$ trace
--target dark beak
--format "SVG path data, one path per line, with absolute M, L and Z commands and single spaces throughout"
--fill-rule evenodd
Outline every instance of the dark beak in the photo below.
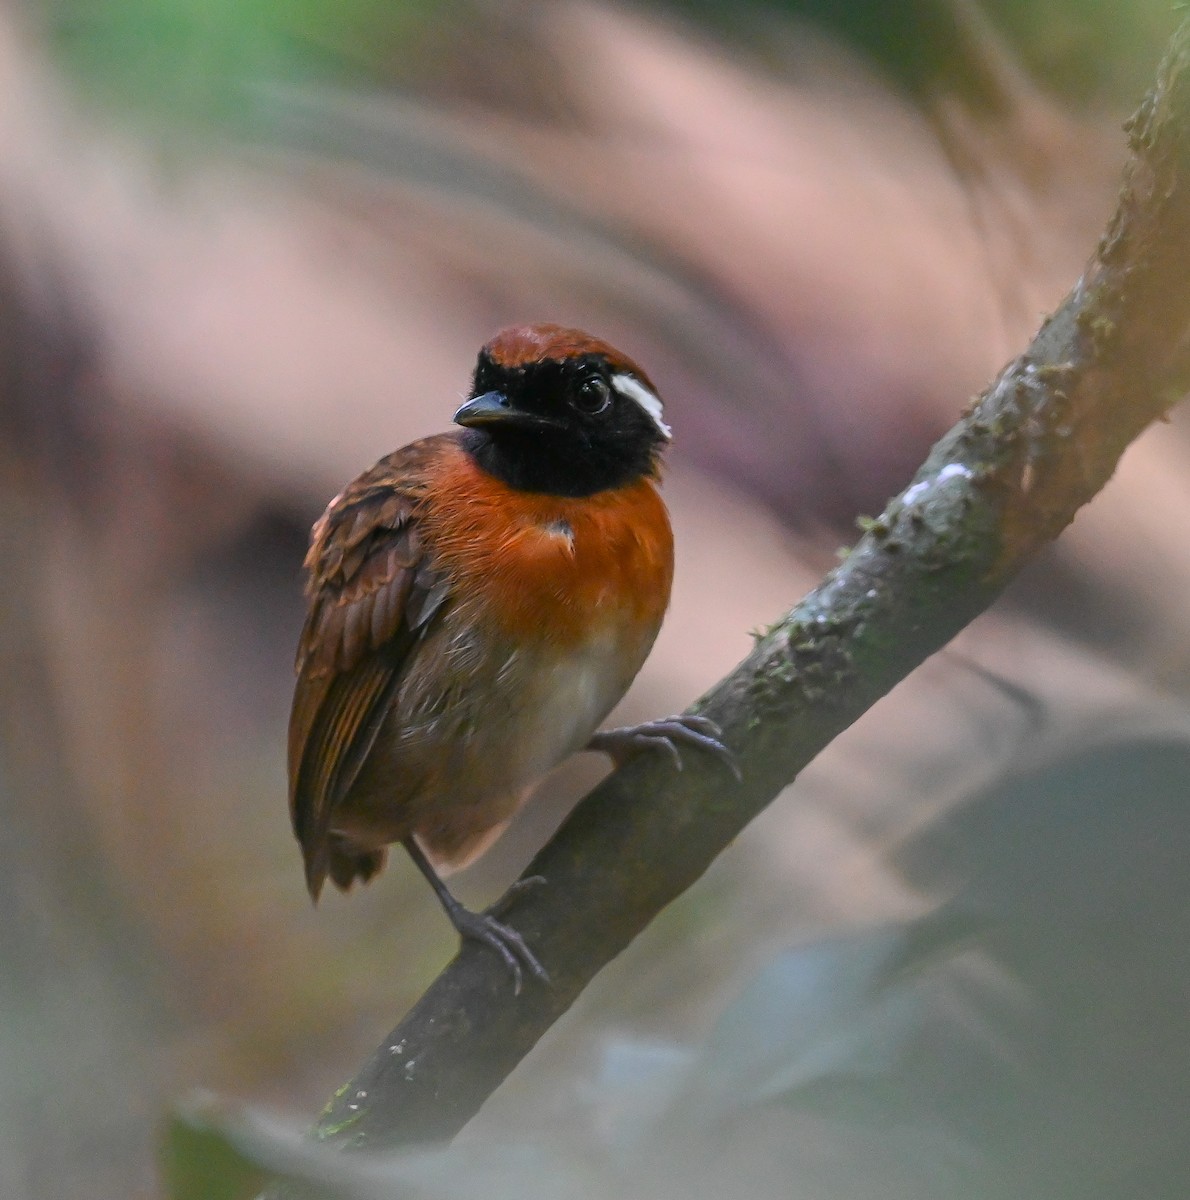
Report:
M 468 428 L 481 428 L 501 425 L 509 427 L 554 427 L 557 423 L 546 417 L 515 407 L 502 392 L 491 391 L 469 399 L 454 413 L 453 422 Z

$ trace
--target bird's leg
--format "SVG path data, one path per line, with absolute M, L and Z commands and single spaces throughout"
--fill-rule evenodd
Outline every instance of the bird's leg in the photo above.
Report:
M 543 982 L 549 982 L 548 974 L 517 931 L 499 920 L 490 912 L 477 913 L 466 908 L 452 895 L 427 858 L 413 836 L 403 839 L 402 844 L 418 868 L 430 884 L 456 930 L 461 937 L 486 944 L 498 954 L 513 977 L 515 995 L 520 993 L 523 980 L 522 965 Z M 536 881 L 536 877 L 522 882 L 529 884 Z
M 590 740 L 586 749 L 606 753 L 618 766 L 638 752 L 660 749 L 668 753 L 679 771 L 683 766 L 681 746 L 692 746 L 714 755 L 729 769 L 738 781 L 742 778 L 738 763 L 731 751 L 720 740 L 722 730 L 716 723 L 705 717 L 693 715 L 678 715 L 637 725 L 596 732 Z

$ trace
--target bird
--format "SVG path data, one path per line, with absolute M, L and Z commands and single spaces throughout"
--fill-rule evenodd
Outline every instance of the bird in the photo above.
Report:
M 400 843 L 429 883 L 460 937 L 484 943 L 502 959 L 519 994 L 525 969 L 546 983 L 549 975 L 517 930 L 500 919 L 499 908 L 473 912 L 453 897 L 443 877 L 477 859 L 499 837 L 542 775 L 582 748 L 605 752 L 618 764 L 639 751 L 661 749 L 682 766 L 681 748 L 698 747 L 738 769 L 714 721 L 688 714 L 618 729 L 598 729 L 642 668 L 670 603 L 674 538 L 659 488 L 662 452 L 672 437 L 657 390 L 641 366 L 606 342 L 581 330 L 545 323 L 507 327 L 481 347 L 466 399 L 453 415 L 454 429 L 414 441 L 380 460 L 337 494 L 313 526 L 305 562 L 307 614 L 299 639 L 288 745 L 290 813 L 310 895 L 316 903 L 328 877 L 341 891 L 372 879 L 385 865 L 388 847 Z

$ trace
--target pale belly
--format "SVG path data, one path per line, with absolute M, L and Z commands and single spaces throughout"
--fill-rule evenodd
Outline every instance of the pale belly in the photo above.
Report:
M 415 834 L 437 867 L 450 871 L 477 857 L 497 838 L 538 780 L 569 755 L 582 748 L 628 688 L 648 653 L 657 630 L 632 631 L 609 624 L 561 657 L 549 643 L 506 652 L 491 644 L 455 644 L 459 671 L 435 674 L 466 678 L 466 684 L 446 696 L 417 691 L 416 682 L 398 698 L 341 814 L 340 829 L 362 844 L 382 845 Z
M 531 783 L 588 742 L 592 734 L 623 695 L 638 670 L 649 647 L 624 647 L 611 636 L 591 643 L 581 651 L 547 668 L 531 669 L 532 681 L 523 685 L 525 701 L 515 734 L 510 738 L 520 786 Z

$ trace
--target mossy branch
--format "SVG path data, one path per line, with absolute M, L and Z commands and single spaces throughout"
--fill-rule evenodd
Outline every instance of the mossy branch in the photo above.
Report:
M 332 1098 L 318 1125 L 319 1136 L 347 1145 L 380 1148 L 452 1137 L 591 980 L 661 909 L 698 879 L 721 850 L 840 732 L 991 603 L 1032 553 L 1056 536 L 1107 481 L 1127 444 L 1190 388 L 1190 28 L 1189 23 L 1178 32 L 1152 91 L 1127 126 L 1131 153 L 1117 209 L 1083 278 L 1034 339 L 934 448 L 912 483 L 871 525 L 843 563 L 764 636 L 744 662 L 695 706 L 721 724 L 744 769 L 741 784 L 720 766 L 690 753 L 686 771 L 675 772 L 664 755 L 641 757 L 615 772 L 590 793 L 526 870 L 549 884 L 512 897 L 504 917 L 523 933 L 552 976 L 551 987 L 530 981 L 518 997 L 500 960 L 484 949 L 466 945 L 351 1082 Z

